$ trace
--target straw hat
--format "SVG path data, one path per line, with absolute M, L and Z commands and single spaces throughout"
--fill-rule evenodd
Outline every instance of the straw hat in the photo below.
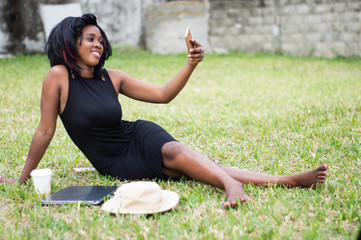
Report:
M 102 205 L 101 209 L 112 213 L 129 214 L 152 214 L 158 212 L 164 212 L 169 210 L 176 206 L 179 200 L 178 194 L 174 192 L 165 190 L 161 190 L 160 186 L 154 182 L 132 182 L 125 184 L 121 185 L 114 194 L 115 196 L 107 201 Z

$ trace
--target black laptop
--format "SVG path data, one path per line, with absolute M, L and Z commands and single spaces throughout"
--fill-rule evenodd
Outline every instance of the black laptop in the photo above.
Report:
M 69 186 L 47 197 L 41 201 L 43 205 L 58 204 L 76 203 L 80 202 L 85 204 L 96 205 L 100 204 L 117 190 L 118 186 Z

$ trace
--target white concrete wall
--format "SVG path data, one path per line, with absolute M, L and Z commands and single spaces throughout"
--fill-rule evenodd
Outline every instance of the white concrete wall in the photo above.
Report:
M 66 4 L 40 4 L 39 8 L 40 12 L 40 14 L 43 24 L 44 33 L 47 39 L 51 32 L 54 27 L 61 21 L 65 18 L 71 16 L 80 16 L 84 13 L 82 11 L 81 4 L 79 3 L 70 3 Z
M 7 53 L 7 47 L 9 39 L 9 34 L 7 28 L 7 26 L 3 19 L 3 15 L 0 11 L 0 54 L 4 54 Z M 4 8 L 5 2 L 1 1 L 0 2 L 0 10 Z
M 186 1 L 188 2 L 177 2 L 149 5 L 146 9 L 145 33 L 146 47 L 154 53 L 166 54 L 169 53 L 181 53 L 187 51 L 184 38 L 187 26 L 190 26 L 191 32 L 194 39 L 198 42 L 202 44 L 204 48 L 208 49 L 208 23 L 207 6 L 206 2 Z
M 218 0 L 178 1 L 165 3 L 166 0 L 22 0 L 11 2 L 13 0 L 0 0 L 0 53 L 6 53 L 10 48 L 14 51 L 42 52 L 44 48 L 46 39 L 39 15 L 38 5 L 42 3 L 65 3 L 76 2 L 81 4 L 83 13 L 90 12 L 98 16 L 99 22 L 106 32 L 111 42 L 115 45 L 130 45 L 140 47 L 146 47 L 153 52 L 162 53 L 174 53 L 183 52 L 185 48 L 183 36 L 187 25 L 191 26 L 193 37 L 205 46 L 207 51 L 224 52 L 232 50 L 251 52 L 262 51 L 274 52 L 279 51 L 295 56 L 299 56 L 312 54 L 318 56 L 332 57 L 337 56 L 361 56 L 361 0 L 265 0 L 265 7 L 259 7 L 259 1 L 243 0 Z M 13 22 L 15 26 L 9 30 L 9 20 L 13 18 L 17 18 Z M 10 12 L 10 19 L 8 7 L 15 6 Z M 7 11 L 6 19 L 3 11 L 6 7 Z
M 100 25 L 106 33 L 111 42 L 118 45 L 136 45 L 140 42 L 141 22 L 141 0 L 124 0 L 120 1 L 104 0 L 81 0 L 83 8 L 84 13 L 88 13 L 87 12 L 96 14 Z
M 92 13 L 96 15 L 99 23 L 106 33 L 112 44 L 123 46 L 127 45 L 139 47 L 144 47 L 143 37 L 144 27 L 144 10 L 148 4 L 156 4 L 166 1 L 164 0 L 123 0 L 119 1 L 115 0 L 80 0 L 84 13 Z
M 14 8 L 18 12 L 10 14 L 16 14 L 23 21 L 22 33 L 18 34 L 20 36 L 15 36 L 16 41 L 11 40 L 15 38 L 9 34 L 8 27 L 4 20 L 4 8 L 13 0 L 0 0 L 0 53 L 7 53 L 10 47 L 16 51 L 43 52 L 48 32 L 53 26 L 45 26 L 40 17 L 41 7 L 42 4 L 59 4 L 80 3 L 82 13 L 93 13 L 98 17 L 98 21 L 100 25 L 106 32 L 111 43 L 115 45 L 129 45 L 137 47 L 144 47 L 144 41 L 142 41 L 144 32 L 144 10 L 147 5 L 160 3 L 166 0 L 34 0 L 30 1 L 26 0 L 19 0 L 23 2 L 18 3 L 21 8 Z M 50 14 L 50 20 L 57 19 L 57 16 L 74 16 L 74 11 L 59 8 L 55 13 Z M 32 20 L 30 25 L 28 20 Z M 51 25 L 55 24 L 49 21 Z
M 9 35 L 6 31 L 6 27 L 4 31 L 3 28 L 4 30 L 3 25 L 5 24 L 1 23 L 0 22 L 1 27 L 0 25 L 0 54 L 4 54 L 8 53 L 7 47 L 9 40 Z
M 266 51 L 273 52 L 280 51 L 284 53 L 296 56 L 310 55 L 330 57 L 341 56 L 361 56 L 361 1 L 349 0 L 335 0 L 331 1 L 327 0 L 265 0 L 266 6 L 261 8 L 258 1 L 240 0 L 209 0 L 211 8 L 209 22 L 210 29 L 209 34 L 210 38 L 209 40 L 211 47 L 214 51 L 226 51 L 233 50 L 250 52 L 261 51 Z

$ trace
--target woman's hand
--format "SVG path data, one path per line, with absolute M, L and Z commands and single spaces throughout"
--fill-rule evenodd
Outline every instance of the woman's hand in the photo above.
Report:
M 18 179 L 7 178 L 6 176 L 2 175 L 0 175 L 0 183 L 7 183 L 14 184 L 16 183 Z
M 203 45 L 201 45 L 193 39 L 191 41 L 194 48 L 190 49 L 189 53 L 188 54 L 189 63 L 193 65 L 196 65 L 203 60 L 204 54 L 204 50 L 202 46 Z

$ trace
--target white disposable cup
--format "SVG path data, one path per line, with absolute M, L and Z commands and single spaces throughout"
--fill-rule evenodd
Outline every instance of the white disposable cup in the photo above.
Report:
M 52 173 L 51 169 L 47 168 L 43 169 L 38 169 L 34 170 L 31 172 L 31 176 L 33 180 L 34 187 L 36 192 L 37 193 L 41 195 L 43 194 L 50 195 L 51 189 L 51 177 Z

